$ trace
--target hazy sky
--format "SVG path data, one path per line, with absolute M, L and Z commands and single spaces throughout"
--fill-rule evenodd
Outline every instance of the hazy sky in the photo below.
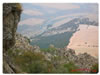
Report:
M 23 8 L 23 11 L 21 16 L 21 20 L 19 24 L 20 25 L 34 25 L 32 26 L 37 25 L 43 25 L 54 24 L 54 22 L 56 22 L 57 20 L 61 21 L 59 20 L 63 20 L 66 19 L 69 15 L 69 17 L 73 16 L 72 17 L 81 15 L 86 14 L 97 16 L 98 12 L 98 4 L 94 3 L 37 3 L 39 4 L 35 3 L 24 3 L 22 4 Z

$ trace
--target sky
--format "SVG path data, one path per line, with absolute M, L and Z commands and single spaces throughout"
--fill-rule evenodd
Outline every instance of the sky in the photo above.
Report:
M 28 29 L 28 31 L 33 29 L 31 28 L 35 28 L 36 31 L 36 29 L 39 30 L 43 30 L 43 31 L 47 29 L 47 25 L 48 26 L 52 25 L 52 27 L 56 27 L 61 25 L 61 24 L 65 23 L 75 17 L 75 18 L 78 17 L 82 17 L 86 16 L 97 21 L 98 17 L 98 4 L 94 3 L 22 3 L 22 6 L 23 10 L 21 15 L 21 19 L 18 26 L 18 31 L 21 25 L 23 29 L 26 25 L 27 27 L 26 26 L 27 29 L 26 30 Z M 29 29 L 27 28 L 29 25 L 31 29 Z
M 68 17 L 66 16 L 71 15 L 75 14 L 73 15 L 80 14 L 88 14 L 88 13 L 96 15 L 97 13 L 98 15 L 98 11 L 97 8 L 98 10 L 98 5 L 94 3 L 88 4 L 90 3 L 39 3 L 41 4 L 37 3 L 39 4 L 33 3 L 24 3 L 22 4 L 23 10 L 21 19 L 22 23 L 21 21 L 20 25 L 27 24 L 28 24 L 28 22 L 31 24 L 28 25 L 32 25 L 31 23 L 32 23 L 34 22 L 33 26 L 34 25 L 39 24 L 40 24 L 50 19 L 52 20 L 53 19 L 58 17 L 59 20 L 59 17 Z M 38 23 L 35 23 L 37 20 L 38 20 Z M 31 20 L 32 22 L 30 22 Z

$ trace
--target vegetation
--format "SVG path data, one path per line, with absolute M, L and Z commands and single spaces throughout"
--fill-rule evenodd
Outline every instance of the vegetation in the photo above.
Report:
M 64 64 L 64 66 L 67 70 L 67 72 L 72 73 L 82 73 L 79 71 L 74 71 L 72 70 L 77 70 L 79 68 L 72 62 L 67 63 L 69 64 Z
M 46 52 L 53 53 L 58 49 L 54 48 L 42 48 L 41 51 Z
M 100 65 L 96 64 L 94 65 L 93 65 L 91 69 L 91 73 L 98 73 L 99 69 L 98 66 Z
M 12 51 L 14 50 L 8 50 L 8 54 L 16 65 L 20 66 L 21 71 L 22 70 L 21 74 L 22 72 L 25 73 L 71 73 L 71 70 L 77 68 L 74 64 L 75 63 L 68 62 L 70 63 L 68 63 L 61 64 L 58 62 L 64 60 L 59 56 L 54 57 L 56 56 L 54 56 L 51 61 L 46 60 L 44 55 L 41 53 L 35 53 L 31 51 L 29 51 L 25 52 L 25 50 L 23 53 L 23 50 L 18 50 Z M 55 48 L 49 48 L 45 50 L 44 51 L 48 50 L 46 51 L 48 52 L 52 52 L 56 50 Z
M 45 60 L 44 55 L 43 55 L 40 53 L 35 53 L 30 51 L 26 52 L 23 52 L 20 56 L 19 54 L 19 50 L 16 50 L 16 56 L 14 53 L 14 51 L 13 53 L 10 49 L 8 53 L 11 57 L 12 55 L 12 58 L 15 64 L 20 66 L 20 67 L 22 70 L 22 72 L 31 73 L 48 73 L 49 71 L 47 70 L 54 67 L 51 66 L 53 66 L 49 61 Z
M 21 11 L 22 11 L 22 5 L 19 3 L 14 3 L 16 4 L 16 8 Z
M 68 46 L 69 41 L 72 36 L 74 32 L 65 32 L 65 33 L 53 35 L 51 36 L 43 37 L 39 36 L 35 38 L 39 38 L 41 40 L 35 40 L 30 42 L 31 45 L 36 45 L 40 47 L 41 48 L 48 48 L 50 44 L 53 44 L 55 47 L 60 48 L 64 48 L 67 44 Z M 63 41 L 60 41 L 61 40 Z

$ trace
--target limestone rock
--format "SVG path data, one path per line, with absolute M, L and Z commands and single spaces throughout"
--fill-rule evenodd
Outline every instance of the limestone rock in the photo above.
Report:
M 34 52 L 41 52 L 40 49 L 40 47 L 35 45 L 33 47 Z
M 12 49 L 13 50 L 25 50 L 23 51 L 33 50 L 33 46 L 29 44 L 29 39 L 28 38 L 23 36 L 20 34 L 16 33 L 15 38 L 15 44 Z
M 3 6 L 3 46 L 4 50 L 6 50 L 12 47 L 15 43 L 15 35 L 18 23 L 20 19 L 21 10 L 17 9 L 16 6 L 16 4 L 6 3 L 4 3 Z M 14 9 L 16 8 L 16 10 Z
M 86 53 L 82 54 L 79 54 L 77 57 L 79 58 L 76 60 L 77 64 L 76 62 L 77 66 L 79 66 L 80 68 L 89 69 L 94 65 L 99 62 L 98 61 L 98 60 L 90 55 Z
M 21 9 L 22 8 L 18 8 L 20 4 L 16 3 L 4 3 L 3 6 L 3 72 L 6 73 L 15 73 L 14 66 L 12 62 L 11 63 L 11 59 L 8 59 L 9 57 L 6 53 L 9 49 L 13 47 L 15 43 L 15 36 L 18 23 L 20 19 Z

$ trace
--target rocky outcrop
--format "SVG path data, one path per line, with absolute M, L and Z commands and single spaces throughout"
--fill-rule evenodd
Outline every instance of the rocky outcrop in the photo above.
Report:
M 15 44 L 12 48 L 12 50 L 25 50 L 23 51 L 33 50 L 33 46 L 29 44 L 29 39 L 28 38 L 23 36 L 20 34 L 16 33 L 15 36 Z
M 67 60 L 65 60 L 69 62 L 70 61 L 74 62 L 76 66 L 77 66 L 81 69 L 87 69 L 89 70 L 84 72 L 89 72 L 92 66 L 98 63 L 98 59 L 97 59 L 94 57 L 86 53 L 81 54 L 77 55 L 76 55 L 74 50 L 70 49 L 68 49 L 68 48 L 64 50 L 63 53 L 64 57 L 67 57 Z
M 42 54 L 46 56 L 45 57 L 48 61 L 52 61 L 53 64 L 54 62 L 54 66 L 56 62 L 56 64 L 63 64 L 73 62 L 79 69 L 83 69 L 85 70 L 81 72 L 86 73 L 87 72 L 88 74 L 91 70 L 91 69 L 93 66 L 94 65 L 98 63 L 98 59 L 97 59 L 94 57 L 86 53 L 81 54 L 77 55 L 76 56 L 75 50 L 67 48 L 56 48 L 56 51 L 53 52 L 53 54 L 49 52 L 44 53 Z M 53 62 L 53 59 L 51 59 L 56 57 L 60 57 L 61 58 L 57 63 L 57 60 L 54 60 Z
M 9 49 L 13 47 L 15 43 L 15 36 L 18 23 L 20 19 L 21 9 L 22 11 L 21 6 L 19 3 L 4 3 L 3 6 L 3 72 L 6 73 L 14 73 L 15 71 L 15 67 L 9 57 L 6 53 Z
M 98 60 L 90 55 L 86 53 L 81 54 L 77 55 L 77 59 L 75 61 L 77 66 L 78 66 L 83 69 L 89 69 L 94 65 L 99 62 L 98 61 Z
M 21 9 L 20 4 L 16 3 L 10 4 L 12 3 L 4 3 L 3 6 L 3 46 L 4 50 L 7 50 L 12 47 L 15 43 L 15 35 L 18 23 L 20 19 Z

